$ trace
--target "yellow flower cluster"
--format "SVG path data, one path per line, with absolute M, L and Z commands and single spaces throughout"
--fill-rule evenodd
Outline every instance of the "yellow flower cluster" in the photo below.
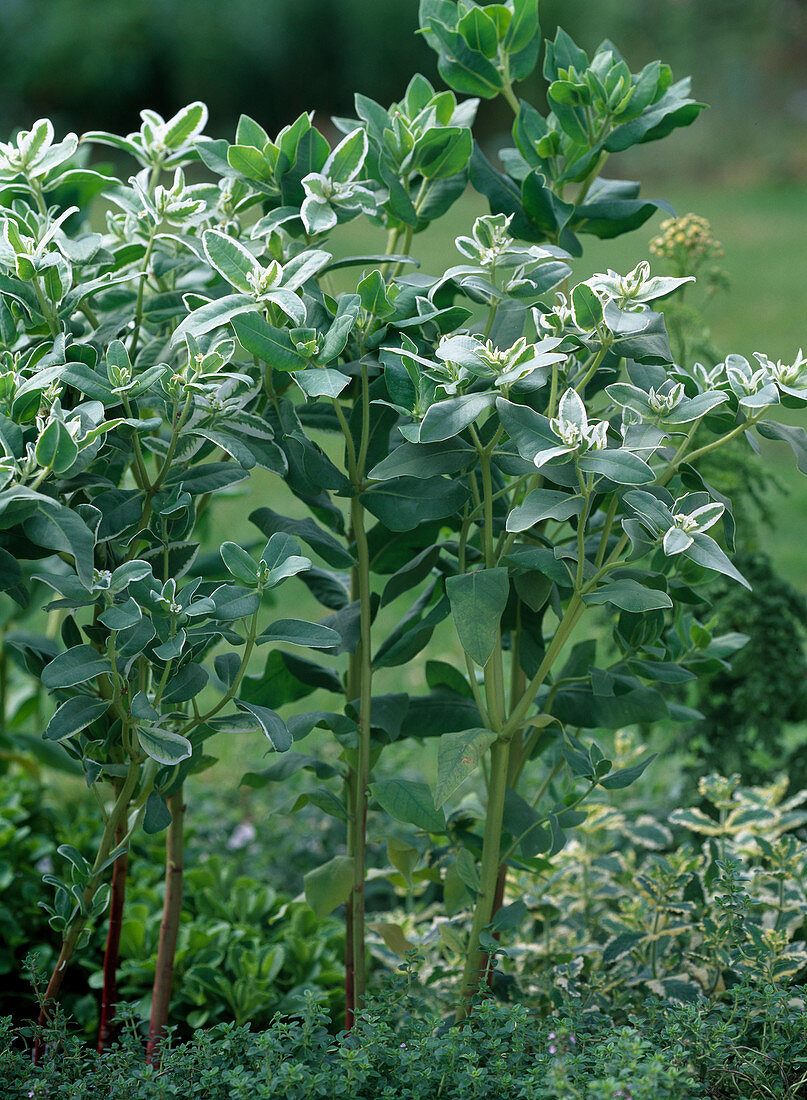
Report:
M 677 219 L 669 218 L 660 223 L 661 233 L 650 241 L 650 255 L 666 260 L 678 269 L 692 272 L 708 260 L 715 260 L 723 257 L 724 253 L 722 246 L 713 236 L 710 224 L 705 217 L 689 213 Z

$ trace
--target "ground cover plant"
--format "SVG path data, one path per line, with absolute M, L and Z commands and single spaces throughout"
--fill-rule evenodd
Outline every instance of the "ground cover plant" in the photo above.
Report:
M 206 742 L 262 733 L 277 759 L 246 777 L 250 785 L 278 791 L 299 771 L 314 777 L 299 799 L 344 824 L 345 848 L 305 874 L 305 897 L 319 920 L 345 905 L 344 1014 L 349 1029 L 366 999 L 367 975 L 368 844 L 384 847 L 393 884 L 434 884 L 451 922 L 459 962 L 452 990 L 457 1022 L 466 1019 L 504 933 L 525 917 L 525 900 L 508 895 L 508 882 L 552 871 L 593 797 L 630 786 L 653 759 L 617 760 L 608 731 L 665 721 L 693 722 L 684 686 L 723 669 L 745 637 L 713 629 L 708 591 L 716 577 L 751 588 L 735 563 L 732 501 L 708 480 L 714 453 L 738 441 L 785 440 L 807 471 L 807 436 L 775 413 L 807 406 L 807 360 L 730 355 L 718 363 L 673 356 L 660 304 L 692 282 L 691 274 L 652 274 L 649 264 L 573 279 L 586 234 L 607 240 L 639 227 L 667 203 L 641 198 L 639 184 L 601 175 L 613 156 L 693 122 L 702 107 L 659 61 L 635 73 L 609 41 L 590 58 L 562 31 L 541 46 L 536 0 L 482 5 L 422 0 L 421 31 L 437 54 L 443 92 L 419 74 L 389 109 L 357 94 L 355 118 L 334 120 L 343 135 L 332 146 L 306 113 L 273 138 L 245 114 L 232 142 L 205 136 L 207 109 L 195 102 L 168 120 L 144 110 L 140 129 L 125 137 L 99 131 L 57 140 L 47 119 L 0 147 L 2 365 L 0 551 L 12 679 L 30 689 L 2 694 L 7 737 L 33 729 L 82 776 L 102 822 L 94 853 L 63 837 L 46 908 L 62 947 L 41 997 L 40 1027 L 48 1025 L 71 959 L 86 946 L 92 924 L 108 912 L 99 1047 L 112 1037 L 130 843 L 138 830 L 165 834 L 165 885 L 151 1001 L 148 1059 L 157 1060 L 166 1029 L 183 910 L 185 779 L 214 765 Z M 456 239 L 456 255 L 437 272 L 417 268 L 417 235 L 447 212 L 471 182 L 491 207 Z M 500 96 L 513 108 L 513 143 L 496 168 L 472 138 L 479 100 Z M 384 749 L 395 741 L 439 738 L 436 784 L 384 772 Z M 423 694 L 400 691 L 400 672 L 416 663 L 440 624 L 452 624 L 460 661 L 422 660 Z M 255 538 L 234 542 L 216 521 L 218 503 L 240 485 Z M 335 257 L 331 241 L 359 217 L 378 228 L 378 253 Z M 276 616 L 275 593 L 303 585 L 323 609 L 319 622 Z M 89 165 L 89 150 L 113 147 L 137 164 L 126 181 Z M 547 86 L 546 116 L 515 93 L 541 57 Z M 276 957 L 257 948 L 241 985 L 271 980 Z M 639 959 L 645 933 L 626 924 L 618 957 Z M 330 734 L 329 752 L 297 751 L 315 729 Z M 462 797 L 475 773 L 484 777 L 484 803 Z M 406 944 L 400 924 L 384 923 L 385 942 Z M 329 702 L 307 713 L 298 704 L 316 690 Z M 302 508 L 282 511 L 281 483 Z M 229 999 L 238 1023 L 251 1012 Z

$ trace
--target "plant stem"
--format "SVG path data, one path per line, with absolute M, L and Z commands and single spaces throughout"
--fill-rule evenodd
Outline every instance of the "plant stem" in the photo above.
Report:
M 139 281 L 136 303 L 135 316 L 135 322 L 129 349 L 129 356 L 133 360 L 137 349 L 143 317 L 143 308 L 145 284 L 148 276 L 148 268 L 157 233 L 157 226 L 155 225 L 150 233 L 142 264 L 142 276 Z
M 470 1004 L 478 984 L 477 978 L 485 966 L 486 953 L 480 946 L 480 935 L 491 921 L 499 874 L 501 849 L 502 822 L 506 789 L 510 748 L 509 740 L 498 739 L 491 748 L 491 774 L 480 873 L 480 885 L 468 945 L 461 987 L 461 1000 L 456 1013 L 457 1023 L 466 1018 L 470 1009 Z
M 160 931 L 157 960 L 152 995 L 152 1004 L 147 1051 L 147 1064 L 159 1062 L 160 1045 L 167 1025 L 176 950 L 181 914 L 183 890 L 184 844 L 184 811 L 183 791 L 181 785 L 167 800 L 172 819 L 167 829 L 166 840 L 165 895 Z
M 83 907 L 78 909 L 64 936 L 59 956 L 41 1001 L 38 1025 L 43 1029 L 50 1021 L 50 1007 L 58 997 L 67 967 L 73 956 L 82 932 L 87 924 L 89 910 L 101 880 L 102 868 L 109 856 L 118 828 L 125 823 L 130 801 L 139 777 L 139 764 L 131 759 L 126 779 L 108 817 L 90 876 L 84 889 L 82 897 Z M 33 1060 L 35 1065 L 39 1063 L 41 1052 L 41 1035 L 34 1045 Z
M 352 529 L 356 540 L 361 626 L 361 638 L 358 651 L 359 679 L 359 746 L 355 781 L 353 890 L 351 895 L 355 1006 L 360 1009 L 366 986 L 365 915 L 365 886 L 367 789 L 369 781 L 371 741 L 370 717 L 372 693 L 370 573 L 369 564 L 369 550 L 364 525 L 363 508 L 355 495 L 351 502 Z
M 370 554 L 364 522 L 364 509 L 358 497 L 364 485 L 364 474 L 370 438 L 370 414 L 369 383 L 366 366 L 362 363 L 362 427 L 358 454 L 346 417 L 339 401 L 334 399 L 334 408 L 345 439 L 347 465 L 354 492 L 350 504 L 351 534 L 356 546 L 356 564 L 351 571 L 351 598 L 360 600 L 361 637 L 356 652 L 350 659 L 346 687 L 348 703 L 359 697 L 359 742 L 354 768 L 350 768 L 346 778 L 349 812 L 347 850 L 353 861 L 353 884 L 348 905 L 345 958 L 346 1027 L 352 1027 L 356 1010 L 361 1006 L 366 987 L 365 899 L 367 791 L 369 780 L 371 746 L 372 654 L 371 627 L 372 623 Z
M 124 849 L 113 864 L 111 888 L 110 910 L 106 945 L 103 966 L 103 981 L 99 1030 L 97 1044 L 98 1053 L 103 1054 L 109 1047 L 114 1036 L 114 1024 L 117 1006 L 117 978 L 122 921 L 125 903 L 126 886 L 128 871 L 128 850 Z M 121 821 L 116 830 L 115 837 L 115 848 L 123 846 L 126 834 L 125 821 Z

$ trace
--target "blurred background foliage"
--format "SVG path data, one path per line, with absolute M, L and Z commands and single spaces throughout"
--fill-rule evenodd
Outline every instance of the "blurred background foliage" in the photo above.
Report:
M 225 3 L 195 0 L 1 0 L 0 28 L 7 55 L 0 71 L 0 129 L 5 133 L 47 114 L 64 130 L 109 129 L 124 133 L 137 128 L 139 110 L 147 105 L 167 115 L 193 99 L 203 99 L 211 108 L 210 134 L 229 136 L 240 113 L 246 109 L 272 133 L 305 110 L 317 107 L 317 124 L 327 129 L 330 114 L 350 114 L 355 89 L 386 103 L 400 97 L 413 70 L 435 77 L 435 56 L 416 33 L 418 0 L 230 0 Z M 653 149 L 640 151 L 641 169 L 646 172 L 791 178 L 807 168 L 807 4 L 800 0 L 576 0 L 542 0 L 542 32 L 552 37 L 558 18 L 584 48 L 593 48 L 606 36 L 616 43 L 635 71 L 655 56 L 666 60 L 678 77 L 692 73 L 695 96 L 714 106 L 692 131 L 683 131 L 666 145 L 661 165 Z M 509 125 L 506 104 L 482 104 L 483 131 L 492 144 Z M 528 97 L 540 96 L 541 80 L 537 76 L 520 90 Z M 796 131 L 803 140 L 782 146 L 782 133 Z

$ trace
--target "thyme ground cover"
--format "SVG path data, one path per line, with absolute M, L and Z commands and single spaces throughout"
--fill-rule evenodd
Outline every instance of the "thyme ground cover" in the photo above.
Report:
M 386 848 L 385 875 L 417 897 L 423 883 L 436 884 L 443 908 L 442 933 L 454 955 L 455 1020 L 467 1018 L 506 933 L 527 910 L 513 884 L 551 873 L 592 800 L 630 786 L 654 761 L 649 754 L 620 763 L 607 730 L 696 718 L 681 687 L 723 667 L 746 638 L 713 628 L 708 591 L 716 577 L 751 589 L 733 560 L 736 527 L 730 499 L 707 479 L 714 453 L 739 441 L 784 440 L 807 471 L 807 435 L 775 414 L 807 407 L 807 360 L 774 361 L 764 354 L 691 362 L 685 342 L 674 356 L 660 305 L 693 282 L 691 273 L 655 274 L 647 263 L 574 281 L 585 235 L 609 239 L 639 227 L 667 203 L 640 197 L 640 184 L 602 175 L 621 151 L 692 123 L 702 107 L 659 61 L 635 73 L 609 41 L 590 58 L 561 30 L 542 46 L 536 0 L 487 5 L 421 0 L 421 31 L 437 54 L 444 92 L 419 74 L 389 109 L 357 94 L 354 118 L 334 120 L 343 136 L 332 145 L 305 113 L 273 138 L 245 114 L 232 141 L 206 136 L 207 108 L 195 102 L 168 119 L 144 110 L 140 129 L 124 137 L 99 131 L 58 140 L 46 119 L 1 146 L 0 398 L 2 574 L 14 675 L 42 686 L 14 712 L 12 692 L 2 700 L 7 724 L 59 744 L 83 777 L 102 824 L 94 853 L 63 839 L 45 907 L 62 948 L 41 998 L 39 1026 L 49 1024 L 70 963 L 108 912 L 99 1048 L 113 1035 L 129 847 L 137 832 L 166 833 L 165 889 L 149 1021 L 148 1061 L 158 1061 L 168 1019 L 181 918 L 187 776 L 212 767 L 208 738 L 252 734 L 279 757 L 246 781 L 277 790 L 299 771 L 314 776 L 301 799 L 344 824 L 345 848 L 305 874 L 304 895 L 319 920 L 345 905 L 344 1012 L 348 1030 L 365 1002 L 369 958 L 366 913 L 369 845 Z M 471 183 L 491 205 L 456 241 L 456 254 L 441 271 L 419 269 L 416 236 L 449 209 Z M 377 689 L 379 678 L 418 661 L 438 624 L 452 623 L 461 660 L 425 660 L 426 694 Z M 472 138 L 479 101 L 502 95 L 513 110 L 513 143 L 495 167 Z M 436 784 L 385 772 L 384 748 L 395 741 L 439 738 Z M 242 546 L 216 525 L 217 504 L 238 485 L 256 535 Z M 359 217 L 379 230 L 379 253 L 335 259 L 330 242 Z M 303 584 L 323 608 L 319 622 L 276 616 L 275 597 Z M 265 470 L 306 506 L 306 518 L 286 515 L 249 480 Z M 545 116 L 515 93 L 542 56 L 549 114 Z M 135 162 L 125 179 L 92 168 L 89 152 L 110 146 Z M 315 729 L 329 731 L 334 751 L 315 755 L 297 748 Z M 317 690 L 329 694 L 326 708 L 284 710 Z M 395 948 L 407 943 L 400 923 L 384 922 L 382 937 Z M 464 796 L 475 775 L 484 777 L 485 802 Z

